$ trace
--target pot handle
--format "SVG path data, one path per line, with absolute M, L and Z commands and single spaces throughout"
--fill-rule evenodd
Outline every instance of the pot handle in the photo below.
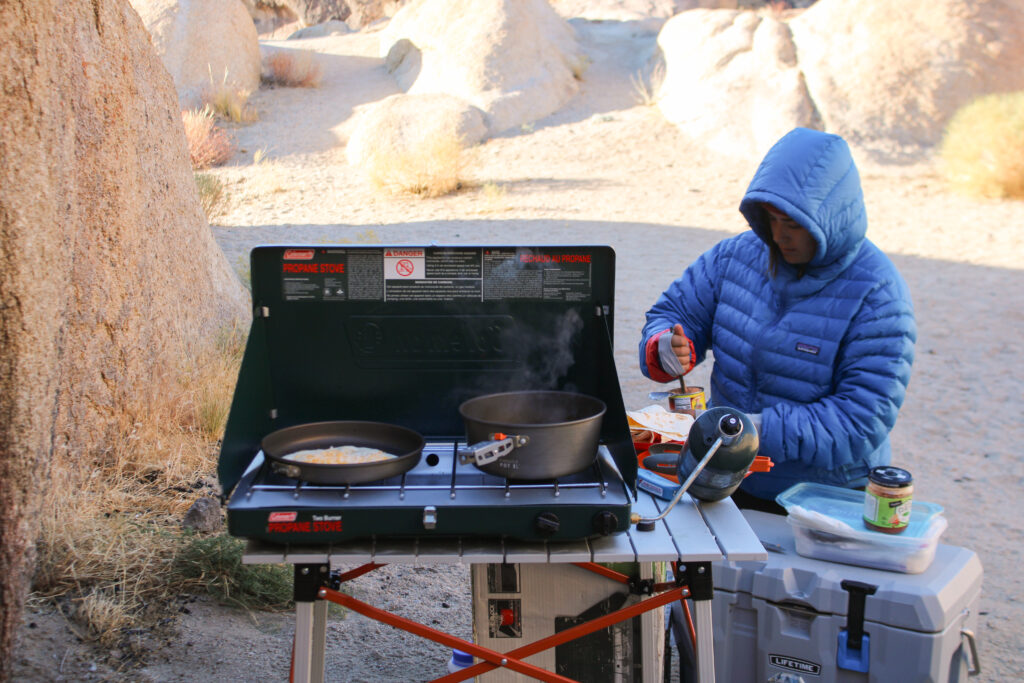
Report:
M 491 434 L 491 440 L 480 442 L 463 447 L 458 450 L 460 464 L 472 463 L 479 467 L 492 462 L 511 453 L 515 448 L 526 445 L 529 441 L 529 435 L 508 435 L 500 433 Z
M 272 469 L 277 473 L 293 479 L 300 479 L 302 471 L 300 467 L 296 465 L 291 465 L 278 462 L 271 462 Z

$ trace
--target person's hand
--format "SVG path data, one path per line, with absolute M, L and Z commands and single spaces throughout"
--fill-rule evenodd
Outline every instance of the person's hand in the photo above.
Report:
M 689 366 L 691 359 L 691 350 L 689 340 L 685 335 L 681 324 L 677 324 L 672 328 L 671 347 L 672 351 L 679 360 L 681 367 L 685 368 Z

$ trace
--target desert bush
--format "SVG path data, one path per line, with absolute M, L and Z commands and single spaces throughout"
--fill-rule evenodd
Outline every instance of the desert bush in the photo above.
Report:
M 216 124 L 216 116 L 211 107 L 207 106 L 200 109 L 182 111 L 182 118 L 192 166 L 194 170 L 200 170 L 225 163 L 234 154 L 235 146 L 229 135 Z
M 37 599 L 65 598 L 62 602 L 73 607 L 73 619 L 88 627 L 93 636 L 106 643 L 118 640 L 126 629 L 164 617 L 173 601 L 183 592 L 207 589 L 207 582 L 180 570 L 179 557 L 197 537 L 180 531 L 180 522 L 189 506 L 201 495 L 212 495 L 217 445 L 223 429 L 243 349 L 244 333 L 231 327 L 191 357 L 185 366 L 156 375 L 150 391 L 119 423 L 116 437 L 104 451 L 54 462 L 53 480 L 45 501 L 33 586 Z
M 213 112 L 219 117 L 235 123 L 251 122 L 256 119 L 255 112 L 247 105 L 251 92 L 237 88 L 230 83 L 227 70 L 225 70 L 223 77 L 218 84 L 208 66 L 210 81 L 204 99 Z
M 246 565 L 242 563 L 246 541 L 221 534 L 211 536 L 190 535 L 174 560 L 174 571 L 185 579 L 197 581 L 205 590 L 223 603 L 248 608 L 283 609 L 289 606 L 293 597 L 293 578 L 291 568 L 283 565 Z
M 366 161 L 366 174 L 370 182 L 376 189 L 395 194 L 411 194 L 426 198 L 442 196 L 460 189 L 467 184 L 463 174 L 468 164 L 466 151 L 459 137 L 453 133 L 423 137 L 404 148 L 384 147 L 375 150 Z
M 1020 92 L 988 95 L 975 100 L 958 111 L 951 120 L 945 131 L 940 154 L 945 178 L 954 189 L 969 195 L 993 198 L 1024 198 L 1024 91 Z
M 199 194 L 200 202 L 208 221 L 220 214 L 221 209 L 223 205 L 225 197 L 224 187 L 222 181 L 214 175 L 207 173 L 194 173 L 194 178 L 197 188 Z
M 276 51 L 267 56 L 264 61 L 263 80 L 270 85 L 290 87 L 303 87 L 312 88 L 319 87 L 322 77 L 322 67 L 319 62 L 315 61 L 312 54 L 307 51 Z
M 635 102 L 644 106 L 654 106 L 657 102 L 659 93 L 664 82 L 666 74 L 666 69 L 664 61 L 659 61 L 651 70 L 649 76 L 645 77 L 642 71 L 631 75 L 631 82 L 633 89 Z

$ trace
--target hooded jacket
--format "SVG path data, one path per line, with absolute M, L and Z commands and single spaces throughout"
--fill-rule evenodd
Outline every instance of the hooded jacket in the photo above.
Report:
M 714 358 L 709 400 L 712 406 L 730 406 L 748 413 L 761 413 L 760 451 L 774 462 L 771 472 L 749 475 L 740 487 L 759 498 L 772 498 L 793 484 L 805 481 L 852 487 L 864 485 L 869 468 L 890 463 L 889 435 L 904 399 L 911 372 L 917 330 L 908 288 L 892 262 L 865 237 L 867 220 L 859 176 L 847 143 L 838 136 L 798 127 L 773 145 L 757 170 L 739 207 L 752 230 L 724 240 L 698 258 L 661 296 L 647 314 L 640 345 L 640 362 L 643 373 L 656 381 L 673 380 L 658 364 L 657 340 L 679 322 L 691 344 L 690 369 L 712 350 Z M 770 227 L 762 202 L 778 207 L 811 233 L 818 246 L 807 266 L 797 267 L 778 259 L 774 275 L 769 272 Z

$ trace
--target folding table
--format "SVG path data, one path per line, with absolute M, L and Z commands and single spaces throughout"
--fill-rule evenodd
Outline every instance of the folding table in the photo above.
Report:
M 292 680 L 304 683 L 323 682 L 328 599 L 358 612 L 442 644 L 471 653 L 482 661 L 470 669 L 438 679 L 455 682 L 503 665 L 541 680 L 566 681 L 553 673 L 540 671 L 519 659 L 556 643 L 543 642 L 502 654 L 380 610 L 329 587 L 331 566 L 364 564 L 340 577 L 344 581 L 386 564 L 575 563 L 595 571 L 603 571 L 596 563 L 627 562 L 679 562 L 678 583 L 687 586 L 648 585 L 641 588 L 651 597 L 601 619 L 604 626 L 689 595 L 694 601 L 697 666 L 700 683 L 714 682 L 711 563 L 720 560 L 767 560 L 765 549 L 731 499 L 710 503 L 695 501 L 685 494 L 675 508 L 650 531 L 640 531 L 634 526 L 623 533 L 586 540 L 566 542 L 523 541 L 482 538 L 393 539 L 377 538 L 319 546 L 274 545 L 250 540 L 242 561 L 247 564 L 285 563 L 295 565 L 296 619 Z M 667 503 L 640 491 L 633 510 L 644 517 L 656 517 Z

